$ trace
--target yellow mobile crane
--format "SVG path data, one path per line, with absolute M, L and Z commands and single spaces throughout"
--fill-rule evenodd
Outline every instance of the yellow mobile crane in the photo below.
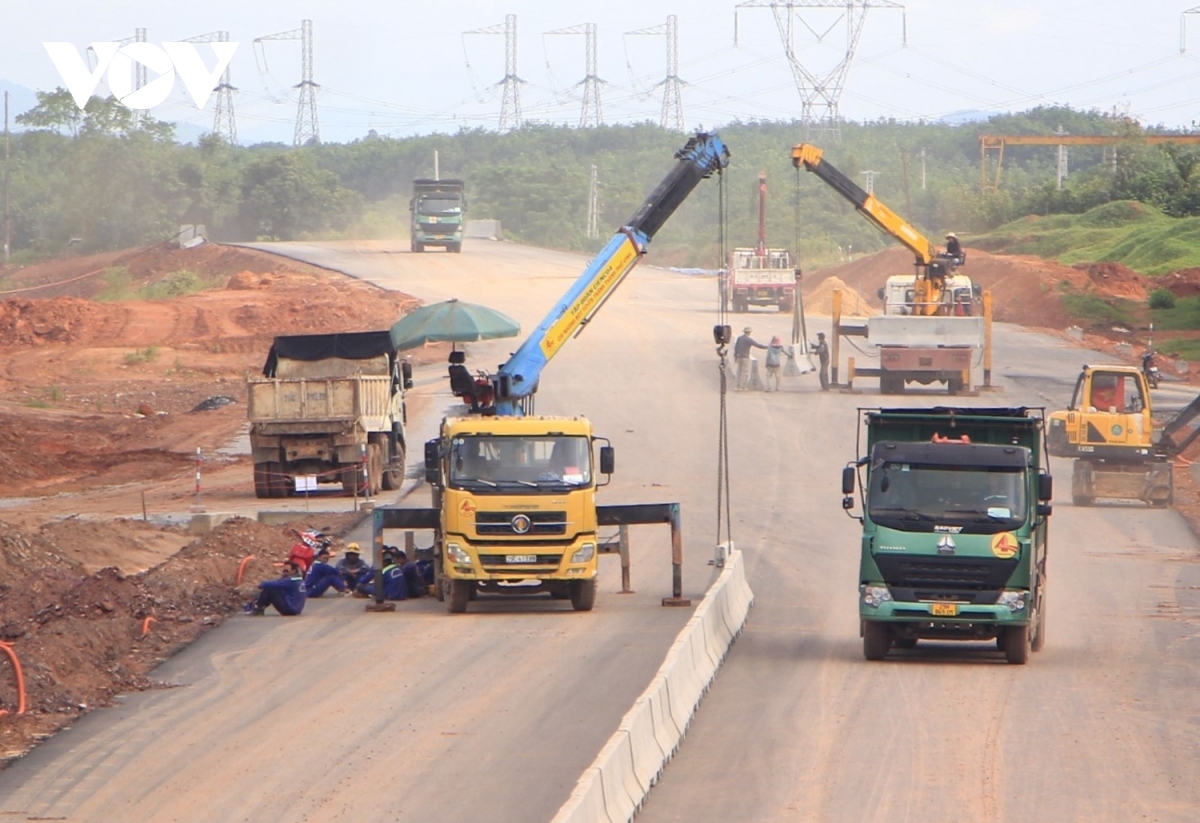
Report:
M 820 148 L 809 144 L 797 144 L 792 151 L 793 165 L 813 173 L 852 203 L 868 221 L 914 253 L 914 274 L 891 276 L 879 293 L 885 304 L 884 314 L 861 323 L 842 323 L 839 302 L 835 301 L 833 379 L 837 381 L 837 352 L 839 336 L 863 336 L 879 349 L 880 365 L 879 369 L 850 369 L 848 385 L 855 375 L 879 377 L 881 393 L 901 393 L 906 383 L 944 383 L 952 395 L 971 389 L 971 368 L 978 352 L 984 354 L 985 383 L 990 377 L 990 334 L 990 295 L 985 297 L 967 276 L 955 271 L 966 262 L 964 254 L 953 256 L 938 252 L 932 243 L 905 220 L 826 161 Z

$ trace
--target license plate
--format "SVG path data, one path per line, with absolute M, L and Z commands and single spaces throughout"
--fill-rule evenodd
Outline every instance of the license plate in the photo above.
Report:
M 945 616 L 952 617 L 957 615 L 957 604 L 951 603 L 933 603 L 931 606 L 932 615 L 937 616 Z
M 506 555 L 506 562 L 512 564 L 522 564 L 537 563 L 537 555 Z

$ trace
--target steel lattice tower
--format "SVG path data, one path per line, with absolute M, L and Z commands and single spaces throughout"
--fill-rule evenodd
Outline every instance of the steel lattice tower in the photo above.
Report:
M 600 126 L 603 122 L 599 85 L 605 82 L 598 77 L 596 53 L 597 27 L 595 23 L 587 23 L 547 32 L 546 35 L 564 35 L 583 34 L 585 38 L 585 79 L 576 84 L 584 87 L 579 127 Z
M 821 141 L 828 137 L 840 143 L 840 117 L 838 108 L 848 72 L 862 32 L 868 10 L 873 7 L 892 8 L 904 10 L 904 6 L 889 0 L 749 0 L 735 6 L 735 39 L 736 43 L 737 8 L 768 8 L 772 10 L 790 67 L 801 98 L 805 139 Z M 822 74 L 803 65 L 798 57 L 795 44 L 797 24 L 820 44 L 844 19 L 846 28 L 845 50 L 841 59 L 833 68 Z M 836 21 L 822 31 L 816 22 L 804 19 L 805 9 L 842 9 Z
M 665 129 L 680 132 L 685 131 L 682 100 L 682 82 L 678 75 L 678 28 L 676 15 L 669 15 L 665 24 L 627 32 L 626 35 L 666 35 L 666 58 L 667 76 L 655 86 L 663 86 L 663 99 L 660 125 Z
M 254 44 L 274 40 L 300 40 L 302 45 L 302 79 L 294 88 L 299 89 L 299 94 L 296 123 L 294 135 L 294 146 L 302 146 L 311 141 L 320 142 L 316 100 L 316 90 L 318 86 L 313 79 L 313 44 L 312 23 L 311 19 L 303 19 L 301 29 L 261 37 L 254 40 Z
M 236 125 L 232 93 L 236 89 L 230 83 L 230 70 L 228 64 L 222 74 L 221 80 L 214 90 L 217 96 L 214 112 L 213 133 L 223 137 L 231 146 L 237 143 Z M 182 42 L 206 43 L 217 42 L 229 42 L 229 31 L 219 31 L 186 39 Z
M 524 82 L 517 74 L 517 31 L 516 14 L 507 14 L 504 23 L 465 32 L 463 34 L 505 34 L 506 66 L 504 79 L 497 84 L 503 86 L 502 104 L 499 127 L 500 131 L 506 131 L 513 128 L 520 128 L 522 123 L 519 93 L 519 85 Z
M 134 91 L 141 90 L 147 83 L 148 79 L 146 66 L 139 61 L 134 61 Z M 146 43 L 146 27 L 135 28 L 135 36 L 124 38 L 117 41 L 118 45 L 123 46 L 132 43 Z M 134 109 L 132 113 L 132 125 L 136 128 L 140 125 L 143 114 L 142 110 Z M 91 61 L 95 54 L 94 50 L 90 45 L 86 51 L 89 68 L 95 69 L 91 65 Z

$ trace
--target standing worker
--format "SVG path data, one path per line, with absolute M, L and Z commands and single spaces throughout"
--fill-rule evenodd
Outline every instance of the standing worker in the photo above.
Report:
M 752 328 L 746 325 L 742 335 L 737 338 L 734 345 L 734 355 L 737 368 L 736 374 L 735 391 L 746 391 L 749 374 L 749 361 L 751 348 L 767 349 L 768 347 L 757 342 L 751 337 Z
M 818 340 L 812 347 L 813 353 L 817 354 L 819 359 L 819 376 L 821 387 L 821 391 L 827 391 L 829 386 L 828 381 L 829 355 L 829 351 L 824 332 L 818 332 Z
M 790 358 L 793 356 L 783 347 L 780 337 L 777 335 L 772 337 L 765 356 L 766 379 L 765 391 L 769 392 L 781 390 L 780 378 L 783 356 Z M 771 388 L 774 382 L 774 389 Z

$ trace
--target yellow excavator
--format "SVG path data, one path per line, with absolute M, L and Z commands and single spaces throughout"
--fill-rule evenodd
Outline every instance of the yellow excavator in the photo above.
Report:
M 1141 500 L 1151 506 L 1164 507 L 1173 503 L 1173 462 L 1200 434 L 1200 429 L 1191 424 L 1200 416 L 1200 396 L 1176 413 L 1157 433 L 1153 422 L 1150 389 L 1141 369 L 1131 366 L 1085 366 L 1078 378 L 1068 409 L 1051 413 L 1047 445 L 1051 456 L 1075 458 L 1072 480 L 1073 503 L 1078 506 L 1092 505 L 1097 498 Z

